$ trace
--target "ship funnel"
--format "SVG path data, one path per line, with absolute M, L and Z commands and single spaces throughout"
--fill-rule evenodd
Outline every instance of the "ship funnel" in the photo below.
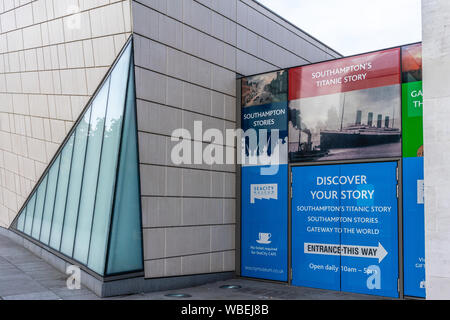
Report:
M 389 128 L 390 123 L 390 119 L 389 116 L 386 116 L 385 119 L 385 127 L 388 128 Z
M 382 126 L 382 116 L 383 115 L 379 114 L 377 120 L 377 128 L 381 128 Z
M 368 114 L 368 123 L 367 123 L 370 128 L 373 124 L 373 114 L 374 113 L 370 112 Z
M 356 120 L 355 125 L 361 125 L 362 115 L 362 111 L 360 110 L 358 110 L 356 116 Z

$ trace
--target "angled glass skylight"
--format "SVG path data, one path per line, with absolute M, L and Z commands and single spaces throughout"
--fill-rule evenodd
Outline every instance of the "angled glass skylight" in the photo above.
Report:
M 131 40 L 130 40 L 74 127 L 35 188 L 14 222 L 12 228 L 64 255 L 102 276 L 143 270 L 141 218 L 135 97 L 134 69 Z

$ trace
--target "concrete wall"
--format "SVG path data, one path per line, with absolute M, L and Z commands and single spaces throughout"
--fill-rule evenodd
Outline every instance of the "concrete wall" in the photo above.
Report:
M 63 140 L 127 39 L 131 31 L 130 1 L 101 0 L 0 0 L 0 227 L 8 227 L 18 212 Z
M 145 277 L 152 278 L 229 271 L 235 270 L 236 193 L 235 165 L 174 165 L 170 159 L 171 149 L 175 144 L 169 139 L 174 129 L 185 128 L 193 134 L 193 121 L 203 121 L 203 130 L 210 128 L 224 129 L 236 127 L 236 73 L 247 75 L 338 57 L 337 53 L 307 35 L 253 1 L 247 0 L 133 0 L 132 8 L 136 71 L 137 99 L 143 221 Z
M 422 0 L 423 26 L 423 72 L 424 100 L 424 140 L 425 156 L 424 160 L 425 170 L 425 226 L 426 256 L 426 291 L 427 299 L 450 299 L 450 293 L 450 196 L 450 166 L 448 162 L 450 155 L 450 107 L 450 2 L 446 0 Z

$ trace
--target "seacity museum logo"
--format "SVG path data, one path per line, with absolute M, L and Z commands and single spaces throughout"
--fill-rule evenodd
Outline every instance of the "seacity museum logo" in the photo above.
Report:
M 278 198 L 278 185 L 276 184 L 251 184 L 250 187 L 250 195 L 251 193 L 250 199 L 250 203 L 254 204 L 256 199 L 266 199 L 268 200 L 273 199 L 277 200 Z

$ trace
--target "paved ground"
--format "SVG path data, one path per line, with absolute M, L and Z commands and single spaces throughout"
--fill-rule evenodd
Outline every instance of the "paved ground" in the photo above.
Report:
M 133 299 L 140 300 L 145 299 L 155 300 L 174 299 L 165 297 L 165 294 L 172 293 L 184 293 L 192 296 L 189 298 L 182 298 L 188 300 L 364 300 L 383 299 L 378 297 L 345 293 L 335 292 L 324 290 L 295 287 L 283 284 L 242 279 L 234 279 L 223 281 L 196 287 L 164 292 L 149 293 L 118 298 L 120 299 Z M 238 289 L 221 289 L 221 285 L 238 285 L 242 287 Z
M 79 290 L 69 290 L 66 286 L 67 276 L 55 269 L 26 249 L 18 245 L 4 236 L 0 236 L 0 300 L 87 300 L 100 299 L 86 287 Z M 192 296 L 185 299 L 205 300 L 249 300 L 272 299 L 292 300 L 301 299 L 313 299 L 317 300 L 324 299 L 332 300 L 341 299 L 377 299 L 376 297 L 343 293 L 314 289 L 294 287 L 282 284 L 241 279 L 233 279 L 200 286 L 172 291 L 148 293 L 116 297 L 110 299 L 134 299 L 143 300 L 174 299 L 164 296 L 169 293 L 185 293 Z M 237 289 L 223 289 L 219 287 L 226 284 L 237 285 L 242 287 Z
M 0 299 L 9 300 L 31 300 L 40 299 L 44 300 L 73 299 L 97 299 L 96 295 L 86 288 L 79 290 L 68 290 L 66 286 L 66 276 L 26 249 L 20 246 L 8 238 L 0 235 Z

